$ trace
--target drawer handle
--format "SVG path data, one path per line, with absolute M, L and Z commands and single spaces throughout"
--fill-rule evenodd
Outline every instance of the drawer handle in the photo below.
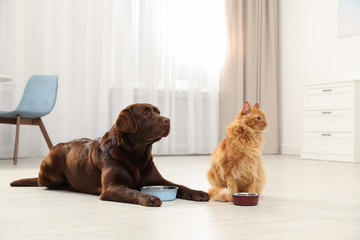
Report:
M 322 112 L 322 114 L 331 114 L 333 112 L 328 112 L 330 111 L 326 112 Z
M 328 136 L 328 137 L 332 135 L 329 133 L 325 133 L 327 134 L 324 133 L 320 135 L 323 136 Z
M 332 92 L 332 89 L 323 89 L 322 92 Z

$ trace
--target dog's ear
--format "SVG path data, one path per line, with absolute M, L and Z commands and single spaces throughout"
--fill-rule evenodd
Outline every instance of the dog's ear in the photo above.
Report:
M 259 109 L 259 103 L 254 103 L 256 104 L 252 107 L 258 109 Z
M 131 107 L 127 107 L 121 111 L 116 121 L 115 125 L 115 129 L 122 132 L 133 133 L 135 133 L 137 130 L 137 124 L 135 119 L 133 116 L 131 111 L 132 111 Z
M 244 115 L 246 115 L 250 113 L 251 112 L 251 108 L 250 104 L 246 101 L 244 104 L 243 108 L 241 113 Z

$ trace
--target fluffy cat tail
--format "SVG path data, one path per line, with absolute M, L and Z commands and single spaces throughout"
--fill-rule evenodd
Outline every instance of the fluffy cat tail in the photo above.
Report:
M 10 184 L 12 187 L 27 186 L 41 186 L 38 183 L 38 178 L 28 178 L 26 179 L 22 179 L 11 182 Z
M 231 194 L 230 190 L 227 188 L 213 188 L 209 189 L 208 193 L 210 197 L 210 200 L 224 202 L 232 201 Z

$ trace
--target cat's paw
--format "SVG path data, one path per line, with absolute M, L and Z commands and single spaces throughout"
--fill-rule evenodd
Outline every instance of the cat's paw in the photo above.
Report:
M 227 188 L 213 188 L 209 189 L 209 194 L 212 201 L 216 201 L 225 202 L 232 201 L 232 196 L 230 192 Z M 231 200 L 230 198 L 231 196 Z

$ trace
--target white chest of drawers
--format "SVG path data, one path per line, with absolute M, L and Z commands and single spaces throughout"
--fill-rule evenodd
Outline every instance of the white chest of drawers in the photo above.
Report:
M 347 162 L 360 162 L 360 80 L 327 83 L 320 83 L 303 85 L 303 101 L 302 124 L 302 141 L 301 158 Z

